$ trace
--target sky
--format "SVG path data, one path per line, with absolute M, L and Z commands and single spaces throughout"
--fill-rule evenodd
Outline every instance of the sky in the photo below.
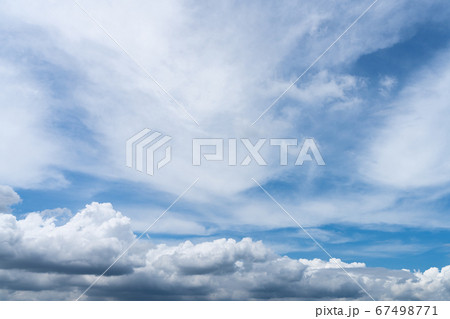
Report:
M 446 300 L 450 299 L 450 131 L 447 123 L 450 116 L 450 8 L 445 0 L 353 1 L 216 1 L 212 3 L 185 0 L 155 1 L 4 1 L 0 2 L 0 287 L 1 300 L 121 300 L 371 300 Z M 126 166 L 126 141 L 146 127 L 171 137 L 171 161 L 151 176 Z M 192 165 L 192 140 L 197 138 L 237 139 L 238 164 L 248 155 L 240 139 L 267 140 L 261 152 L 269 165 L 226 165 L 227 161 L 203 161 L 201 166 Z M 307 160 L 302 166 L 293 165 L 302 141 L 313 138 L 326 165 Z M 277 148 L 267 144 L 274 138 L 298 139 L 300 145 L 289 148 L 288 165 L 279 165 Z M 126 249 L 125 253 L 104 276 L 100 276 Z M 259 119 L 260 115 L 281 95 L 280 99 Z

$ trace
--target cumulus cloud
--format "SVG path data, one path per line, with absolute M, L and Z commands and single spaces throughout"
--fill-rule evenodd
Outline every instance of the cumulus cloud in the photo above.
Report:
M 195 244 L 189 241 L 174 245 L 153 245 L 144 239 L 126 254 L 83 298 L 97 300 L 234 300 L 283 299 L 292 300 L 339 299 L 369 299 L 353 280 L 363 285 L 376 299 L 410 299 L 417 300 L 450 298 L 450 265 L 441 270 L 432 268 L 424 272 L 415 272 L 366 267 L 364 263 L 346 263 L 338 259 L 326 261 L 320 260 L 295 259 L 276 254 L 262 242 L 246 238 L 239 240 L 222 238 Z M 45 217 L 38 213 L 31 213 L 20 221 L 10 214 L 0 214 L 0 255 L 0 295 L 2 299 L 27 300 L 65 300 L 76 299 L 84 290 L 136 237 L 131 231 L 129 219 L 113 209 L 111 204 L 92 203 L 76 214 L 67 222 L 59 226 L 55 225 L 55 217 Z M 344 267 L 353 279 L 347 276 L 340 267 Z
M 1 261 L 0 267 L 5 268 L 23 269 L 38 272 L 77 273 L 97 273 L 103 270 L 115 260 L 113 259 L 135 239 L 130 227 L 130 220 L 119 212 L 115 211 L 110 204 L 92 203 L 75 215 L 66 223 L 60 226 L 55 225 L 56 217 L 48 217 L 48 212 L 38 213 L 31 213 L 21 220 L 17 220 L 15 216 L 10 214 L 0 214 L 0 240 L 2 244 L 0 248 Z M 122 273 L 131 272 L 134 267 L 142 263 L 141 257 L 131 253 L 115 267 L 114 273 Z

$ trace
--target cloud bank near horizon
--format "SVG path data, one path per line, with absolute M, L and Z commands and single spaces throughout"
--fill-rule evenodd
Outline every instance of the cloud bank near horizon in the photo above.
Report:
M 174 245 L 155 245 L 149 240 L 141 240 L 83 297 L 92 300 L 294 300 L 334 299 L 339 300 L 369 299 L 367 295 L 339 267 L 337 263 L 342 267 L 377 300 L 444 300 L 450 298 L 450 265 L 441 269 L 431 268 L 423 272 L 366 267 L 364 263 L 345 263 L 340 260 L 296 259 L 278 255 L 261 241 L 254 241 L 250 238 L 235 239 L 223 238 L 196 244 L 187 241 Z M 52 216 L 50 211 L 29 213 L 22 220 L 9 213 L 0 213 L 0 298 L 4 300 L 67 300 L 76 299 L 90 283 L 112 263 L 116 257 L 134 241 L 136 236 L 132 231 L 130 219 L 114 209 L 110 203 L 94 203 L 88 205 L 65 222 L 57 225 L 58 216 Z

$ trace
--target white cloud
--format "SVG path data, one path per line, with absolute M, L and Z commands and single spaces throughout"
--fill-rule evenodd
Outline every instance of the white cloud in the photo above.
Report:
M 10 214 L 0 214 L 0 233 L 2 245 L 0 249 L 0 253 L 3 257 L 0 264 L 4 268 L 15 268 L 43 272 L 48 271 L 66 273 L 96 273 L 105 268 L 114 261 L 115 256 L 125 249 L 135 238 L 130 226 L 130 220 L 119 212 L 115 211 L 110 204 L 92 203 L 72 217 L 69 221 L 60 226 L 55 225 L 56 217 L 48 217 L 46 212 L 42 213 L 31 213 L 21 220 Z M 143 262 L 132 253 L 125 260 L 118 263 L 117 272 L 122 273 L 132 271 L 132 267 Z
M 448 61 L 450 50 L 439 55 L 433 63 L 424 70 L 419 70 L 397 100 L 393 102 L 394 107 L 383 125 L 370 141 L 366 155 L 361 163 L 360 172 L 372 182 L 404 189 L 444 185 L 450 181 L 450 164 L 447 160 L 450 156 L 450 132 L 446 120 L 450 115 L 449 101 L 450 95 L 448 88 L 450 84 L 450 65 Z
M 240 300 L 263 299 L 364 299 L 368 298 L 353 281 L 336 264 L 344 268 L 377 299 L 397 299 L 444 300 L 450 297 L 450 266 L 441 269 L 431 268 L 423 273 L 367 267 L 364 263 L 345 263 L 338 259 L 328 261 L 320 260 L 294 259 L 276 254 L 261 242 L 246 238 L 239 241 L 223 238 L 194 244 L 188 241 L 173 246 L 163 245 L 153 246 L 147 240 L 142 241 L 116 264 L 108 275 L 102 278 L 86 295 L 87 299 L 152 300 Z M 55 226 L 53 216 L 46 220 L 36 212 L 19 221 L 11 214 L 0 214 L 1 255 L 0 270 L 0 298 L 19 300 L 50 300 L 75 299 L 95 278 L 94 274 L 100 274 L 135 238 L 131 231 L 129 219 L 113 209 L 110 204 L 91 203 L 61 226 Z
M 0 105 L 0 134 L 2 141 L 0 145 L 0 153 L 4 155 L 0 157 L 0 179 L 3 183 L 14 186 L 32 188 L 36 187 L 55 188 L 66 184 L 64 177 L 56 168 L 60 161 L 60 154 L 59 139 L 51 136 L 47 127 L 51 126 L 50 119 L 50 107 L 51 99 L 45 85 L 40 85 L 31 72 L 20 65 L 6 60 L 0 56 Z
M 9 186 L 4 185 L 0 185 L 0 213 L 8 211 L 12 205 L 19 203 L 21 200 L 20 196 Z
M 379 89 L 380 94 L 384 96 L 388 96 L 391 91 L 398 83 L 398 79 L 392 76 L 383 76 L 379 81 L 380 88 Z
M 330 71 L 323 70 L 311 77 L 311 78 L 307 83 L 298 87 L 294 87 L 287 93 L 292 97 L 300 101 L 300 103 L 308 105 L 311 107 L 319 107 L 324 105 L 347 104 L 356 104 L 358 99 L 354 92 L 359 88 L 365 85 L 363 79 L 359 79 L 354 76 L 348 75 L 330 74 Z M 286 87 L 290 84 L 284 83 L 282 84 Z
M 154 84 L 71 2 L 52 1 L 44 2 L 3 1 L 0 5 L 0 28 L 14 33 L 2 43 L 0 63 L 0 133 L 1 139 L 0 177 L 1 181 L 20 188 L 67 186 L 62 170 L 86 173 L 110 179 L 124 179 L 142 183 L 159 190 L 178 194 L 199 175 L 200 182 L 185 199 L 214 204 L 213 213 L 227 211 L 219 217 L 209 211 L 208 220 L 224 227 L 244 224 L 265 227 L 283 227 L 293 224 L 276 206 L 235 195 L 254 186 L 250 176 L 263 182 L 280 173 L 280 168 L 231 168 L 215 164 L 194 169 L 183 155 L 190 155 L 190 138 L 195 137 L 236 137 L 285 136 L 298 134 L 295 117 L 277 118 L 283 105 L 278 105 L 252 129 L 246 128 L 273 99 L 287 87 L 367 6 L 364 2 L 341 1 L 331 4 L 324 1 L 286 2 L 282 5 L 264 4 L 260 7 L 250 3 L 234 4 L 224 2 L 213 6 L 186 1 L 168 1 L 158 4 L 142 1 L 114 3 L 100 1 L 85 3 L 86 8 L 169 90 L 198 118 L 202 126 L 198 129 L 180 110 L 155 88 Z M 116 276 L 105 278 L 89 294 L 89 298 L 187 298 L 208 299 L 273 298 L 358 298 L 363 296 L 352 282 L 329 262 L 297 260 L 274 255 L 263 244 L 246 241 L 223 240 L 195 245 L 187 242 L 178 246 L 152 248 L 149 242 L 143 242 L 117 265 Z M 32 213 L 22 220 L 8 214 L 0 215 L 2 243 L 1 277 L 6 298 L 74 298 L 94 277 L 78 275 L 99 273 L 135 238 L 131 229 L 142 229 L 143 217 L 134 224 L 109 205 L 93 203 L 67 221 L 58 221 L 48 212 Z M 446 133 L 448 71 L 437 70 L 443 80 L 436 86 L 431 75 L 413 84 L 399 100 L 399 105 L 412 105 L 411 109 L 400 110 L 372 144 L 370 159 L 361 166 L 369 181 L 403 188 L 441 184 L 449 181 L 447 164 L 438 159 L 448 158 Z M 405 1 L 379 3 L 325 56 L 291 93 L 298 100 L 321 104 L 329 98 L 351 105 L 359 100 L 350 93 L 360 79 L 337 72 L 362 55 L 390 46 L 410 36 L 412 29 L 431 15 L 439 19 L 429 8 L 442 2 Z M 308 227 L 336 221 L 448 227 L 446 223 L 417 211 L 391 209 L 396 196 L 351 196 L 335 199 L 316 198 L 289 203 L 285 206 Z M 427 298 L 436 295 L 423 284 L 430 280 L 443 299 L 448 285 L 448 269 L 414 274 L 369 268 L 345 265 L 381 298 Z M 168 169 L 161 170 L 158 178 L 151 179 L 124 167 L 124 140 L 145 127 L 161 130 L 174 137 L 174 158 Z M 188 221 L 176 215 L 162 222 L 155 231 L 167 232 L 175 224 L 180 233 L 209 233 L 199 216 Z M 0 203 L 0 211 L 4 212 L 20 199 L 5 187 Z M 218 274 L 218 269 L 228 270 L 227 274 Z M 417 92 L 425 90 L 431 99 Z M 423 145 L 421 152 L 417 152 L 417 144 Z
M 168 1 L 158 4 L 139 1 L 123 3 L 81 2 L 129 52 L 176 97 L 182 102 L 201 123 L 199 129 L 151 82 L 79 8 L 70 2 L 23 3 L 19 1 L 4 1 L 2 5 L 2 26 L 13 25 L 21 37 L 11 37 L 5 45 L 4 57 L 14 70 L 28 69 L 17 81 L 33 88 L 37 85 L 29 79 L 40 78 L 46 71 L 61 82 L 57 85 L 47 84 L 8 96 L 4 101 L 24 105 L 24 117 L 6 118 L 18 128 L 1 134 L 18 131 L 10 140 L 24 147 L 17 150 L 8 143 L 4 149 L 10 153 L 7 165 L 0 165 L 0 176 L 11 185 L 25 187 L 36 185 L 64 185 L 63 169 L 83 172 L 103 177 L 121 178 L 144 183 L 160 190 L 178 194 L 198 176 L 203 177 L 197 186 L 201 191 L 192 193 L 199 199 L 210 200 L 235 194 L 253 187 L 250 176 L 264 180 L 277 173 L 279 168 L 246 167 L 245 170 L 214 165 L 197 169 L 190 165 L 190 138 L 208 136 L 238 137 L 283 136 L 294 135 L 295 119 L 284 118 L 282 122 L 272 122 L 282 108 L 280 104 L 253 129 L 247 127 L 259 114 L 289 83 L 287 78 L 298 76 L 369 4 L 344 1 L 331 4 L 323 1 L 297 2 L 286 1 L 282 5 L 220 2 L 213 6 L 187 1 Z M 378 3 L 332 50 L 311 72 L 320 74 L 310 79 L 306 76 L 292 92 L 312 103 L 322 103 L 326 93 L 331 98 L 343 100 L 339 108 L 350 107 L 358 98 L 346 96 L 356 80 L 352 76 L 332 72 L 323 78 L 320 71 L 329 66 L 337 67 L 346 65 L 360 56 L 391 45 L 407 36 L 407 32 L 430 14 L 430 5 L 419 1 L 414 6 L 408 1 Z M 144 127 L 161 130 L 174 137 L 174 159 L 168 168 L 160 172 L 160 178 L 149 179 L 124 168 L 124 141 Z M 36 61 L 19 68 L 16 59 L 24 52 L 30 52 Z M 303 89 L 315 86 L 317 91 Z M 59 112 L 66 115 L 53 118 Z
M 286 2 L 282 5 L 264 4 L 257 8 L 255 4 L 232 4 L 224 2 L 213 7 L 187 1 L 169 1 L 159 4 L 135 1 L 125 3 L 87 2 L 83 4 L 137 59 L 201 121 L 198 129 L 114 44 L 82 11 L 70 2 L 51 1 L 24 5 L 21 1 L 3 1 L 1 6 L 0 28 L 16 31 L 21 35 L 8 37 L 1 52 L 1 92 L 0 135 L 4 141 L 0 149 L 5 156 L 0 159 L 0 179 L 9 185 L 23 187 L 60 187 L 68 185 L 62 171 L 81 172 L 110 180 L 122 179 L 178 195 L 199 175 L 200 180 L 184 199 L 196 203 L 200 216 L 178 217 L 160 224 L 154 231 L 169 232 L 171 223 L 177 223 L 179 233 L 207 234 L 206 221 L 225 227 L 244 224 L 265 227 L 283 227 L 292 225 L 270 202 L 249 196 L 246 191 L 255 186 L 252 176 L 262 183 L 293 172 L 277 166 L 259 167 L 229 167 L 220 163 L 191 167 L 191 137 L 225 137 L 298 136 L 302 134 L 294 116 L 303 111 L 304 104 L 320 105 L 332 100 L 338 109 L 357 105 L 360 97 L 354 91 L 362 86 L 361 80 L 342 71 L 350 63 L 362 55 L 390 46 L 410 36 L 419 21 L 425 20 L 432 12 L 429 3 L 404 1 L 378 3 L 289 93 L 296 106 L 279 104 L 252 129 L 247 128 L 249 123 L 311 63 L 368 4 L 345 1 L 331 4 L 323 2 Z M 404 209 L 393 214 L 391 205 L 396 199 L 385 195 L 362 196 L 351 194 L 342 199 L 316 198 L 300 199 L 285 206 L 294 214 L 301 212 L 305 224 L 313 226 L 329 221 L 360 223 L 362 213 L 366 223 L 382 222 L 425 226 L 437 223 L 419 212 Z M 156 129 L 173 136 L 173 161 L 152 178 L 124 166 L 125 140 L 145 127 Z M 362 167 L 370 182 L 413 185 L 407 166 L 420 166 L 410 171 L 426 171 L 424 157 L 397 168 L 389 163 L 394 143 L 378 153 L 377 162 Z M 135 209 L 133 229 L 143 230 L 146 225 L 148 206 L 139 211 Z M 445 173 L 437 177 L 418 173 L 415 182 L 428 183 L 445 179 Z M 335 170 L 345 171 L 350 164 L 339 164 L 322 170 L 331 175 Z M 337 151 L 343 153 L 339 143 L 334 143 Z M 210 204 L 208 213 L 202 204 Z M 281 111 L 287 117 L 277 118 Z M 440 147 L 436 141 L 430 148 Z M 151 209 L 152 216 L 160 212 Z M 398 150 L 399 157 L 407 155 Z

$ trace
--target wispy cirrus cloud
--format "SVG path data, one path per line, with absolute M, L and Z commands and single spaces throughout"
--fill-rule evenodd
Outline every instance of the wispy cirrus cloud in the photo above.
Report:
M 448 62 L 450 51 L 446 50 L 436 57 L 432 64 L 417 71 L 414 78 L 402 91 L 397 99 L 392 102 L 395 107 L 391 111 L 384 124 L 370 142 L 367 155 L 361 165 L 361 173 L 374 182 L 402 189 L 429 187 L 446 185 L 450 180 L 450 167 L 447 160 L 449 147 L 448 143 L 450 131 L 445 123 L 449 113 L 449 93 L 447 89 L 450 82 L 450 66 Z
M 9 211 L 11 206 L 20 202 L 21 200 L 20 196 L 9 186 L 4 185 L 0 185 L 0 213 L 4 213 Z
M 250 177 L 256 176 L 265 181 L 277 173 L 276 169 L 263 170 L 251 167 L 244 170 L 212 166 L 197 171 L 175 154 L 171 169 L 162 178 L 149 180 L 125 170 L 123 141 L 144 127 L 169 128 L 179 154 L 189 154 L 189 138 L 215 135 L 224 137 L 298 134 L 294 118 L 278 117 L 285 111 L 282 102 L 253 132 L 247 129 L 247 124 L 289 84 L 289 78 L 296 76 L 328 46 L 367 5 L 363 3 L 341 2 L 330 8 L 328 3 L 293 2 L 289 1 L 276 5 L 237 4 L 221 3 L 213 7 L 187 1 L 173 1 L 158 5 L 140 2 L 105 5 L 100 2 L 85 4 L 86 9 L 171 92 L 198 118 L 202 125 L 197 129 L 154 85 L 79 8 L 70 2 L 23 5 L 15 1 L 3 4 L 4 28 L 10 24 L 9 32 L 21 37 L 9 36 L 2 50 L 6 63 L 16 65 L 20 56 L 33 56 L 25 66 L 29 79 L 41 79 L 39 91 L 43 97 L 39 100 L 22 93 L 6 98 L 5 103 L 25 104 L 29 120 L 39 124 L 29 143 L 40 149 L 33 163 L 20 164 L 29 166 L 28 180 L 6 179 L 9 185 L 25 187 L 50 179 L 63 182 L 62 170 L 80 171 L 102 177 L 123 178 L 175 193 L 181 190 L 180 179 L 187 184 L 199 174 L 203 176 L 198 186 L 209 196 L 232 195 L 252 187 Z M 348 92 L 358 80 L 344 72 L 334 73 L 362 55 L 390 46 L 408 35 L 434 8 L 420 1 L 414 6 L 405 0 L 376 6 L 354 29 L 333 48 L 333 54 L 324 58 L 310 78 L 305 78 L 292 93 L 310 104 L 320 104 L 337 98 L 342 106 L 361 98 Z M 27 134 L 13 137 L 15 141 L 27 138 Z M 1 167 L 15 167 L 22 162 L 15 162 Z M 24 154 L 17 153 L 12 158 L 26 158 Z M 280 125 L 268 125 L 271 120 Z M 9 170 L 2 171 L 7 178 Z M 136 23 L 126 23 L 130 18 Z M 51 175 L 45 178 L 43 171 Z M 266 22 L 277 20 L 276 24 Z

